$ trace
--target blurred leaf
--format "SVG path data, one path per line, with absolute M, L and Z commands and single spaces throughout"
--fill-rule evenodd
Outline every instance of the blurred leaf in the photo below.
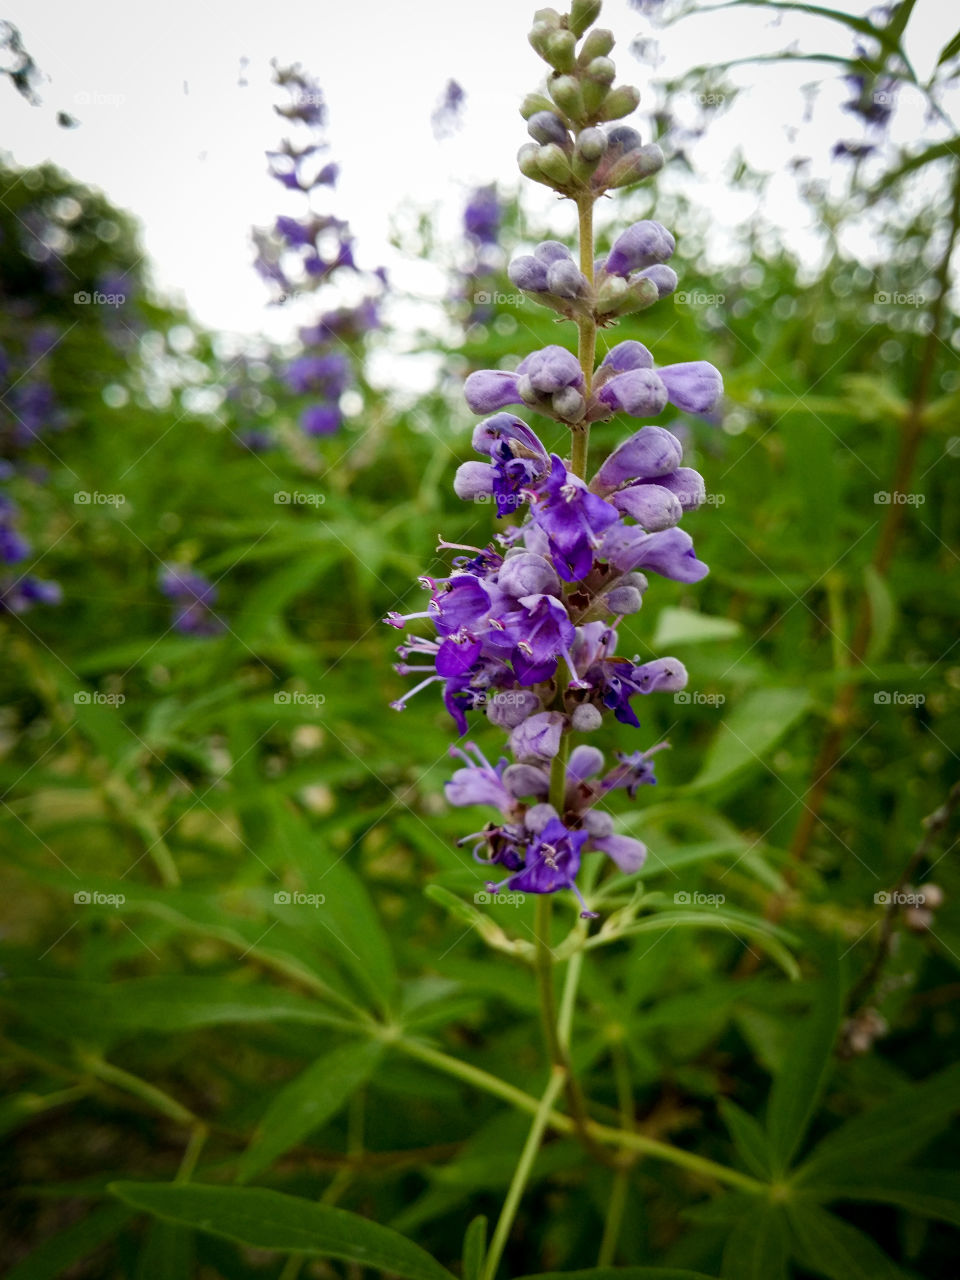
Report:
M 864 1234 L 840 1219 L 813 1205 L 794 1200 L 787 1203 L 787 1212 L 793 1230 L 796 1255 L 803 1265 L 829 1280 L 907 1280 L 905 1273 Z
M 729 782 L 734 776 L 743 775 L 759 766 L 768 768 L 765 757 L 785 733 L 810 711 L 811 699 L 805 690 L 790 688 L 757 689 L 749 694 L 726 716 L 708 750 L 702 770 L 689 785 L 688 790 L 703 790 L 721 783 Z
M 847 1177 L 826 1185 L 819 1182 L 808 1189 L 810 1198 L 825 1202 L 838 1200 L 858 1202 L 871 1201 L 894 1205 L 910 1213 L 938 1219 L 960 1227 L 960 1176 L 945 1170 L 888 1169 L 850 1168 Z
M 473 1219 L 467 1229 L 464 1239 L 462 1273 L 463 1280 L 480 1280 L 486 1252 L 487 1228 L 487 1218 L 481 1215 Z
M 786 1280 L 791 1241 L 788 1223 L 781 1206 L 762 1204 L 740 1220 L 728 1239 L 723 1254 L 722 1276 L 727 1280 Z
M 36 1250 L 6 1274 L 7 1280 L 58 1280 L 80 1260 L 94 1251 L 99 1245 L 115 1236 L 132 1215 L 128 1207 L 107 1205 L 94 1210 L 77 1222 L 43 1242 Z
M 240 1158 L 237 1175 L 237 1182 L 248 1182 L 280 1156 L 330 1119 L 368 1079 L 382 1054 L 382 1044 L 374 1039 L 344 1044 L 319 1059 L 274 1095 L 249 1145 Z
M 157 1219 L 150 1224 L 137 1264 L 137 1280 L 180 1280 L 194 1273 L 194 1247 L 195 1237 L 192 1231 Z
M 865 657 L 865 665 L 869 667 L 880 660 L 886 652 L 893 634 L 896 620 L 896 606 L 893 594 L 888 584 L 871 563 L 864 570 L 864 583 L 870 611 L 870 638 Z
M 130 1207 L 203 1231 L 231 1239 L 249 1247 L 310 1256 L 336 1258 L 413 1280 L 450 1280 L 450 1273 L 417 1245 L 393 1231 L 356 1214 L 303 1199 L 264 1189 L 152 1183 L 118 1182 L 111 1184 L 110 1191 Z
M 737 622 L 727 618 L 708 616 L 687 608 L 667 606 L 660 610 L 654 635 L 650 643 L 652 648 L 659 651 L 678 645 L 734 638 L 743 630 Z
M 773 1165 L 773 1153 L 767 1136 L 762 1126 L 750 1115 L 728 1099 L 720 1099 L 718 1105 L 721 1117 L 728 1130 L 738 1153 L 751 1173 L 764 1180 L 769 1180 Z

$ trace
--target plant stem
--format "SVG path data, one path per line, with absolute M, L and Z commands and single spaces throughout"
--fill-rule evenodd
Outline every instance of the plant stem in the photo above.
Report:
M 594 275 L 593 194 L 584 194 L 577 198 L 579 233 L 580 270 L 592 285 Z M 593 316 L 578 319 L 578 357 L 585 381 L 584 394 L 589 397 L 595 363 L 597 324 Z M 572 450 L 571 469 L 574 474 L 585 479 L 588 467 L 588 456 L 590 425 L 586 420 L 572 426 Z
M 599 1268 L 614 1264 L 626 1204 L 629 1178 L 629 1166 L 625 1163 L 616 1171 L 611 1189 L 597 1264 Z M 618 1105 L 621 1127 L 629 1133 L 634 1130 L 634 1111 L 633 1094 L 627 1057 L 622 1042 L 617 1041 L 611 1048 L 618 1099 Z
M 184 1155 L 174 1181 L 178 1183 L 186 1183 L 190 1181 L 201 1153 L 208 1137 L 209 1131 L 206 1125 L 201 1122 L 194 1126 L 191 1132 Z
M 494 1280 L 523 1192 L 531 1173 L 555 1100 L 565 1085 L 566 1071 L 562 1066 L 554 1066 L 544 1093 L 537 1106 L 533 1122 L 516 1168 L 494 1232 L 484 1266 L 483 1280 Z
M 596 1142 L 653 1157 L 686 1169 L 708 1180 L 734 1186 L 754 1194 L 763 1194 L 767 1185 L 756 1179 L 693 1153 L 635 1132 L 627 1132 L 588 1119 L 586 1126 L 587 1133 Z M 500 1098 L 522 1111 L 535 1115 L 540 1104 L 537 1099 L 494 1075 L 417 1041 L 401 1037 L 390 1040 L 398 1050 L 462 1081 Z M 550 1127 L 560 1133 L 570 1136 L 576 1134 L 576 1125 L 572 1117 L 552 1110 L 546 1119 Z

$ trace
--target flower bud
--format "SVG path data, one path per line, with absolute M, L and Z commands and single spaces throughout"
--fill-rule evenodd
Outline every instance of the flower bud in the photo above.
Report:
M 706 498 L 705 484 L 703 478 L 696 470 L 686 467 L 678 467 L 675 471 L 657 478 L 655 483 L 666 488 L 677 497 L 683 511 L 687 512 L 696 510 L 702 505 Z
M 603 717 L 599 709 L 589 703 L 583 703 L 574 709 L 571 716 L 571 724 L 573 729 L 578 732 L 592 732 L 602 725 Z
M 552 9 L 542 9 L 535 12 L 533 25 L 528 35 L 529 43 L 540 56 L 546 59 L 548 42 L 554 33 L 560 29 L 561 20 L 559 13 Z
M 669 528 L 678 524 L 683 514 L 683 508 L 678 498 L 668 489 L 653 483 L 641 483 L 618 491 L 610 496 L 609 501 L 623 513 L 630 516 L 646 531 L 651 532 Z
M 669 266 L 662 264 L 658 264 L 647 268 L 639 273 L 639 280 L 651 283 L 656 287 L 658 299 L 662 299 L 675 291 L 678 281 L 677 273 Z
M 560 581 L 551 563 L 545 558 L 534 553 L 524 551 L 507 559 L 499 571 L 496 584 L 504 593 L 516 599 L 529 595 L 548 595 L 559 597 L 561 593 Z M 494 468 L 488 466 L 484 468 L 492 473 Z M 484 467 L 482 463 L 477 465 Z
M 631 114 L 639 104 L 641 96 L 639 90 L 632 86 L 622 85 L 610 91 L 599 113 L 599 120 L 604 121 L 610 121 L 623 118 Z
M 537 167 L 541 175 L 549 180 L 550 184 L 564 189 L 571 182 L 572 176 L 569 162 L 563 150 L 555 144 L 549 144 L 540 148 L 537 157 Z
M 530 716 L 539 712 L 542 704 L 536 694 L 531 690 L 496 690 L 486 696 L 486 712 L 488 720 L 499 728 L 512 729 L 516 727 Z M 526 766 L 513 766 L 520 769 Z
M 641 841 L 631 837 L 614 833 L 604 837 L 594 837 L 591 842 L 591 847 L 607 854 L 617 865 L 622 873 L 631 874 L 639 870 L 644 864 L 647 854 L 647 848 Z
M 615 46 L 615 38 L 611 30 L 606 29 L 598 28 L 586 34 L 578 59 L 580 66 L 586 66 L 596 58 L 608 55 Z
M 477 497 L 490 496 L 493 492 L 493 486 L 496 473 L 494 467 L 487 463 L 468 460 L 459 466 L 455 475 L 453 487 L 457 496 L 466 501 L 474 501 Z
M 556 260 L 550 265 L 547 272 L 547 290 L 559 297 L 571 299 L 585 297 L 589 291 L 589 282 L 570 258 Z
M 537 245 L 534 251 L 535 258 L 547 264 L 565 260 L 572 260 L 570 252 L 566 245 L 554 240 L 547 240 Z
M 483 414 L 492 413 L 501 408 L 518 402 L 516 376 L 505 371 L 487 370 L 480 370 L 469 375 L 464 384 L 464 394 L 468 405 L 473 412 Z
M 532 116 L 540 112 L 553 112 L 553 103 L 545 95 L 537 93 L 529 93 L 523 100 L 520 107 L 520 114 L 525 120 L 529 120 Z
M 580 132 L 576 141 L 576 155 L 587 162 L 594 163 L 601 159 L 607 148 L 607 138 L 603 131 L 595 127 L 588 127 Z
M 701 414 L 709 412 L 714 408 L 723 392 L 722 378 L 718 370 L 708 362 L 696 361 L 667 366 L 658 372 L 666 388 L 670 402 L 685 412 Z
M 530 807 L 524 816 L 524 824 L 527 829 L 538 835 L 552 820 L 557 819 L 559 815 L 554 807 L 548 803 L 540 803 Z
M 508 268 L 508 277 L 515 286 L 524 291 L 531 292 L 545 292 L 547 288 L 547 266 L 532 255 L 524 255 L 514 260 Z
M 605 384 L 598 394 L 597 400 L 616 412 L 623 412 L 635 417 L 652 417 L 660 413 L 667 403 L 667 389 L 656 372 L 648 369 L 640 369 L 617 375 Z
M 636 369 L 652 369 L 654 364 L 652 353 L 640 342 L 633 340 L 620 342 L 608 352 L 598 371 L 598 379 L 602 376 L 604 381 L 614 374 Z
M 574 69 L 576 64 L 575 50 L 576 44 L 576 37 L 572 31 L 561 29 L 551 34 L 545 43 L 545 51 L 542 56 L 560 73 L 569 73 Z
M 597 57 L 586 67 L 582 83 L 582 92 L 587 113 L 593 115 L 599 110 L 606 99 L 616 73 L 615 65 L 608 57 Z
M 558 712 L 541 712 L 529 717 L 510 734 L 510 749 L 519 762 L 537 761 L 549 761 L 559 753 L 562 732 L 566 722 L 564 717 Z
M 547 773 L 536 766 L 521 764 L 511 764 L 504 770 L 502 781 L 508 793 L 518 799 L 530 796 L 541 796 L 545 798 L 549 792 L 549 781 Z
M 592 809 L 583 814 L 583 826 L 593 837 L 602 838 L 612 835 L 614 829 L 612 816 L 608 813 L 601 810 Z
M 570 754 L 567 769 L 567 775 L 570 780 L 578 782 L 586 780 L 600 772 L 603 768 L 605 762 L 603 753 L 596 747 L 589 745 L 578 745 Z
M 555 392 L 551 399 L 553 413 L 562 420 L 569 423 L 579 422 L 583 416 L 586 405 L 583 395 L 573 387 L 568 387 Z
M 640 182 L 658 172 L 664 165 L 663 153 L 657 144 L 649 144 L 624 156 L 611 167 L 605 178 L 605 185 L 609 188 L 620 188 Z
M 570 29 L 575 36 L 579 38 L 599 17 L 602 5 L 600 0 L 572 0 L 568 23 Z
M 621 615 L 633 614 L 641 610 L 643 599 L 642 595 L 635 586 L 621 585 L 612 589 L 605 597 L 606 606 L 610 613 Z
M 617 237 L 606 260 L 606 272 L 611 275 L 625 277 L 638 270 L 666 262 L 674 253 L 676 245 L 673 235 L 659 222 L 652 220 L 642 220 L 633 224 Z
M 534 143 L 527 143 L 520 148 L 517 154 L 517 161 L 519 169 L 524 176 L 539 182 L 543 182 L 538 166 L 539 147 Z
M 643 428 L 623 442 L 606 460 L 595 475 L 591 488 L 602 495 L 628 482 L 665 475 L 676 470 L 682 460 L 682 447 L 680 441 L 663 427 L 652 425 Z
M 553 143 L 563 147 L 569 145 L 569 135 L 565 124 L 553 111 L 546 110 L 535 113 L 528 121 L 527 126 L 528 132 L 538 143 L 545 144 Z
M 597 304 L 597 314 L 607 316 L 630 314 L 647 308 L 659 300 L 660 295 L 655 283 L 647 279 L 638 280 L 635 284 L 615 275 L 606 279 L 599 290 Z
M 688 678 L 685 666 L 673 657 L 665 657 L 634 667 L 630 677 L 639 684 L 641 693 L 646 694 L 654 692 L 676 692 L 685 688 Z
M 579 84 L 576 79 L 568 75 L 561 75 L 550 80 L 548 86 L 551 96 L 558 107 L 573 121 L 579 121 L 585 117 L 585 107 Z

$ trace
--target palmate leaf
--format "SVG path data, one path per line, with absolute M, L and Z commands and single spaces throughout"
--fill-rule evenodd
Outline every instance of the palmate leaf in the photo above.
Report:
M 782 1207 L 766 1204 L 740 1219 L 727 1241 L 723 1252 L 722 1275 L 725 1280 L 786 1280 L 791 1241 L 789 1224 Z
M 341 1045 L 315 1062 L 275 1094 L 254 1136 L 239 1162 L 237 1181 L 246 1183 L 280 1156 L 330 1119 L 369 1078 L 381 1055 L 383 1046 L 380 1042 L 367 1040 Z
M 842 992 L 834 964 L 821 983 L 812 1009 L 802 1022 L 790 1045 L 784 1067 L 774 1080 L 767 1107 L 767 1129 L 777 1172 L 785 1172 L 802 1141 L 822 1092 L 833 1061 L 833 1051 L 842 1012 Z
M 769 1179 L 773 1165 L 773 1154 L 769 1140 L 761 1125 L 750 1115 L 727 1099 L 721 1099 L 718 1105 L 721 1117 L 724 1121 L 736 1149 L 750 1172 L 762 1179 Z
M 343 1260 L 412 1280 L 451 1280 L 451 1274 L 423 1249 L 400 1234 L 354 1213 L 265 1189 L 155 1183 L 118 1182 L 111 1184 L 109 1190 L 127 1205 L 165 1220 L 230 1239 L 248 1247 Z
M 716 1280 L 704 1274 L 684 1269 L 649 1267 L 630 1267 L 622 1268 L 601 1267 L 575 1271 L 542 1273 L 520 1277 L 517 1280 Z
M 874 1202 L 894 1205 L 910 1213 L 941 1220 L 960 1228 L 960 1175 L 940 1170 L 893 1169 L 887 1170 L 882 1168 L 875 1171 L 865 1168 L 843 1181 L 825 1185 L 818 1183 L 810 1186 L 807 1193 L 811 1199 L 824 1202 L 841 1200 L 855 1202 Z

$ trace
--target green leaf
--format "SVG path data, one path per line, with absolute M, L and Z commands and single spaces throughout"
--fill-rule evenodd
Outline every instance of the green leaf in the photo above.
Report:
M 382 1054 L 383 1045 L 373 1039 L 341 1045 L 315 1062 L 275 1095 L 266 1111 L 250 1144 L 240 1159 L 236 1181 L 246 1182 L 332 1117 L 368 1079 Z
M 103 1243 L 116 1235 L 120 1229 L 132 1216 L 128 1207 L 107 1205 L 92 1212 L 63 1231 L 44 1241 L 36 1250 L 7 1273 L 6 1280 L 57 1280 L 78 1260 L 87 1256 Z
M 836 1184 L 859 1179 L 862 1170 L 904 1163 L 941 1131 L 948 1118 L 960 1109 L 960 1064 L 954 1064 L 922 1083 L 899 1091 L 885 1103 L 849 1120 L 822 1140 L 795 1175 L 798 1185 Z
M 812 702 L 806 690 L 790 688 L 763 688 L 748 694 L 724 719 L 708 750 L 702 770 L 689 785 L 690 790 L 701 790 L 726 782 L 759 767 L 766 768 L 766 756 L 781 737 L 809 711 Z
M 896 604 L 892 593 L 886 582 L 871 564 L 864 569 L 864 585 L 869 604 L 870 616 L 870 637 L 865 660 L 867 666 L 878 662 L 887 650 L 893 631 L 896 620 Z
M 777 1168 L 782 1172 L 788 1168 L 806 1132 L 833 1063 L 833 1051 L 842 1012 L 841 986 L 834 966 L 821 983 L 812 1009 L 803 1020 L 790 1045 L 784 1067 L 775 1078 L 768 1103 L 767 1128 Z
M 480 1280 L 486 1253 L 487 1227 L 487 1218 L 481 1215 L 474 1218 L 469 1225 L 464 1238 L 462 1275 L 464 1280 Z
M 960 31 L 958 31 L 948 43 L 943 48 L 938 59 L 938 67 L 960 54 Z
M 13 979 L 3 985 L 0 998 L 33 1023 L 66 1037 L 97 1041 L 119 1033 L 154 1032 L 180 1032 L 217 1024 L 271 1022 L 281 1020 L 340 1025 L 344 1019 L 332 1018 L 315 1002 L 270 986 L 246 984 L 227 978 L 192 977 L 179 975 L 135 979 L 110 984 L 62 979 L 30 978 Z
M 905 1273 L 864 1234 L 840 1219 L 816 1206 L 799 1201 L 788 1203 L 787 1210 L 794 1236 L 796 1256 L 805 1267 L 831 1280 L 906 1280 Z
M 721 1117 L 729 1132 L 735 1147 L 750 1172 L 763 1179 L 769 1179 L 773 1165 L 773 1155 L 768 1138 L 761 1125 L 750 1115 L 728 1099 L 721 1099 L 718 1105 Z
M 601 1267 L 575 1271 L 541 1273 L 521 1277 L 517 1280 L 716 1280 L 704 1274 L 684 1269 L 649 1267 L 628 1267 L 622 1268 Z
M 151 1224 L 137 1262 L 137 1280 L 180 1280 L 194 1274 L 194 1251 L 195 1235 L 191 1230 L 155 1219 Z
M 258 1249 L 340 1259 L 394 1274 L 409 1280 L 450 1280 L 450 1273 L 425 1251 L 402 1235 L 354 1213 L 265 1189 L 155 1183 L 118 1182 L 110 1185 L 110 1191 L 132 1208 Z
M 742 629 L 738 623 L 731 619 L 706 615 L 693 610 L 681 607 L 666 606 L 660 610 L 651 647 L 658 651 L 678 645 L 716 640 L 725 640 L 738 636 Z
M 726 1280 L 786 1280 L 791 1241 L 789 1225 L 781 1207 L 774 1205 L 765 1205 L 740 1219 L 727 1241 L 723 1252 L 722 1275 Z
M 850 1178 L 831 1185 L 816 1184 L 809 1189 L 809 1196 L 818 1201 L 827 1202 L 837 1200 L 891 1204 L 917 1215 L 939 1219 L 960 1228 L 960 1175 L 941 1170 L 861 1169 L 858 1173 L 851 1170 Z

